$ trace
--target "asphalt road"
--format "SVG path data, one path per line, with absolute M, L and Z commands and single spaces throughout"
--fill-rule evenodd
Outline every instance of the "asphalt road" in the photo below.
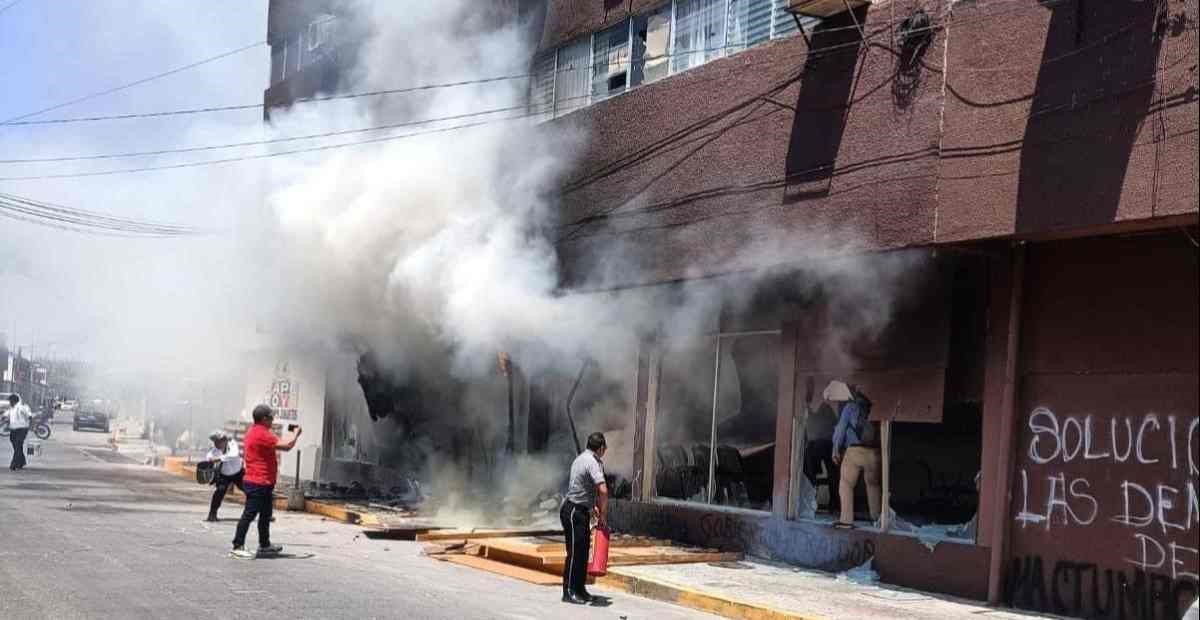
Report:
M 207 489 L 141 465 L 124 462 L 104 449 L 106 434 L 70 431 L 70 425 L 54 424 L 52 438 L 43 444 L 43 454 L 20 473 L 0 468 L 0 618 L 337 618 L 680 618 L 711 617 L 678 607 L 611 592 L 611 607 L 569 607 L 559 601 L 559 588 L 536 586 L 423 557 L 417 543 L 367 540 L 355 527 L 304 514 L 278 513 L 271 537 L 286 550 L 280 559 L 244 561 L 227 558 L 239 504 L 224 505 L 220 524 L 202 523 L 207 507 Z M 7 439 L 0 446 L 0 460 L 6 467 L 12 454 Z M 248 544 L 256 544 L 253 529 Z

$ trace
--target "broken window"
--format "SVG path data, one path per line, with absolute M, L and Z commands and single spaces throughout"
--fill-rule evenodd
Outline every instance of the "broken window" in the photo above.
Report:
M 727 40 L 730 54 L 764 42 L 770 39 L 772 27 L 772 0 L 730 0 L 728 9 L 727 30 Z
M 977 258 L 926 259 L 905 268 L 906 286 L 894 300 L 885 325 L 863 330 L 850 311 L 864 301 L 835 282 L 800 315 L 797 330 L 797 424 L 794 430 L 791 491 L 795 516 L 826 521 L 841 520 L 840 502 L 849 497 L 853 520 L 861 526 L 886 526 L 889 531 L 941 538 L 974 539 L 982 433 L 981 409 L 988 291 L 986 264 Z M 870 401 L 870 419 L 878 424 L 879 482 L 888 494 L 878 521 L 873 516 L 864 473 L 849 491 L 841 486 L 841 466 L 832 462 L 833 436 L 841 413 L 821 398 L 823 390 L 833 378 L 851 385 Z
M 677 73 L 715 59 L 721 57 L 725 44 L 725 0 L 677 0 L 675 4 L 675 25 L 672 73 Z
M 668 351 L 663 358 L 655 436 L 656 490 L 657 496 L 759 510 L 771 510 L 779 363 L 778 333 L 768 333 L 723 334 L 691 348 Z
M 592 54 L 590 37 L 584 37 L 559 49 L 558 54 L 554 95 L 556 117 L 587 105 L 590 98 L 590 68 Z
M 596 34 L 593 41 L 593 76 L 592 89 L 593 99 L 597 101 L 624 92 L 629 85 L 630 54 L 629 35 L 630 22 L 626 21 Z
M 921 530 L 923 534 L 974 541 L 976 532 L 979 476 L 981 469 L 982 433 L 982 410 L 988 294 L 988 275 L 986 261 L 979 258 L 960 257 L 955 264 L 950 292 L 949 343 L 942 415 L 934 422 L 893 422 L 891 426 L 889 502 L 896 515 L 889 528 L 895 531 Z
M 632 19 L 633 46 L 633 57 L 631 69 L 631 85 L 635 86 L 640 84 L 653 82 L 667 76 L 669 67 L 670 30 L 671 22 L 671 6 L 669 3 L 658 9 Z

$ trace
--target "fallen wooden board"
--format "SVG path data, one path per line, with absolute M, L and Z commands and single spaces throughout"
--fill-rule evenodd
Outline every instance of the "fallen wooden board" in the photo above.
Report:
M 692 549 L 670 546 L 651 546 L 647 547 L 622 547 L 609 549 L 609 566 L 647 565 L 739 561 L 744 557 L 740 552 L 723 552 L 711 549 Z M 523 538 L 519 539 L 491 539 L 478 541 L 486 558 L 531 569 L 555 573 L 561 572 L 566 555 L 564 546 L 559 546 L 554 550 L 539 551 L 536 539 Z
M 542 571 L 530 569 L 480 557 L 469 555 L 453 555 L 444 557 L 445 561 L 486 571 L 538 585 L 561 585 L 562 579 L 560 575 L 555 575 Z
M 417 534 L 415 540 L 425 542 L 449 540 L 465 540 L 533 536 L 562 536 L 562 530 L 538 529 L 483 529 L 473 530 L 451 529 L 439 529 Z

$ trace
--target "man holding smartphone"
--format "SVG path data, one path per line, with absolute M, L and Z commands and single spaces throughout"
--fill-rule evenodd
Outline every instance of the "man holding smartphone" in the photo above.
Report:
M 282 546 L 270 544 L 270 526 L 273 510 L 273 491 L 277 480 L 278 468 L 277 451 L 289 451 L 294 447 L 302 431 L 298 424 L 288 428 L 293 429 L 287 440 L 281 440 L 271 432 L 274 414 L 269 406 L 261 404 L 255 407 L 252 413 L 253 422 L 244 439 L 244 472 L 243 482 L 246 498 L 244 510 L 236 529 L 231 556 L 239 559 L 252 559 L 260 555 L 275 554 L 282 551 Z M 245 550 L 244 545 L 249 526 L 258 517 L 258 554 Z

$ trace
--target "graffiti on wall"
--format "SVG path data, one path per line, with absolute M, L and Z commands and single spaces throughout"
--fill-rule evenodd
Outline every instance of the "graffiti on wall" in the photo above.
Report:
M 1170 617 L 1180 597 L 1195 595 L 1198 576 L 1200 508 L 1197 479 L 1200 472 L 1200 418 L 1151 413 L 1127 416 L 1059 415 L 1045 406 L 1034 409 L 1028 417 L 1028 443 L 1023 447 L 1025 463 L 1016 473 L 1014 502 L 1017 536 L 1055 535 L 1071 529 L 1105 535 L 1105 546 L 1092 551 L 1118 558 L 1105 566 L 1057 557 L 1050 573 L 1044 573 L 1041 556 L 1013 557 L 1007 573 L 1008 596 L 1020 607 L 1095 617 L 1136 618 Z
M 1100 567 L 1094 563 L 1059 560 L 1049 572 L 1044 569 L 1042 557 L 1030 556 L 1011 558 L 1006 574 L 1005 599 L 1006 605 L 1088 617 L 1151 620 L 1177 620 L 1198 591 L 1196 581 L 1187 579 L 1173 579 L 1166 575 L 1135 568 L 1120 570 Z

